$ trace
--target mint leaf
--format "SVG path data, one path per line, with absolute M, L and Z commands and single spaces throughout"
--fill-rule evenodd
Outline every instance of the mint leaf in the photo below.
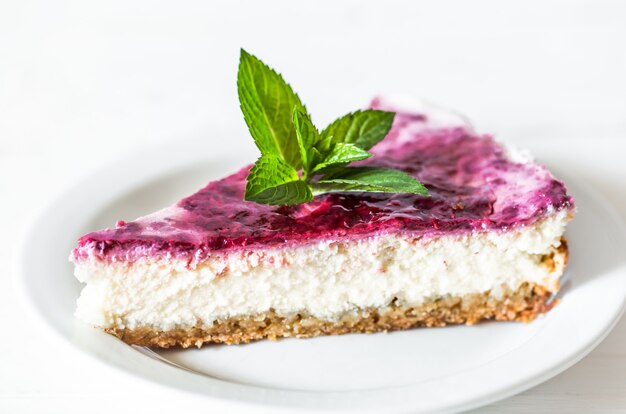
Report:
M 352 143 L 363 149 L 368 150 L 385 137 L 391 128 L 395 113 L 376 110 L 366 110 L 364 111 L 357 111 L 346 115 L 336 120 L 321 132 L 321 140 L 325 145 L 334 144 L 341 142 L 346 143 Z M 331 148 L 321 148 L 322 154 Z M 324 141 L 330 137 L 330 142 Z
M 414 178 L 404 172 L 397 170 L 379 167 L 348 167 L 343 170 L 327 178 L 324 177 L 312 184 L 315 194 L 319 194 L 329 192 L 344 192 L 361 191 L 378 192 L 401 193 L 408 193 L 424 195 L 428 195 L 428 190 Z
M 251 169 L 247 178 L 247 182 L 244 199 L 248 201 L 253 201 L 258 203 L 276 205 L 283 205 L 298 204 L 310 201 L 313 197 L 310 186 L 305 182 L 299 179 L 296 169 L 284 161 L 279 156 L 272 154 L 267 155 L 262 155 Z
M 321 157 L 319 153 L 314 146 L 319 139 L 319 133 L 306 113 L 295 107 L 293 111 L 293 122 L 300 151 L 303 170 L 308 173 L 313 165 L 319 161 Z
M 246 123 L 254 140 L 262 155 L 275 154 L 298 170 L 301 166 L 301 158 L 295 131 L 292 122 L 292 111 L 296 108 L 306 114 L 305 108 L 297 95 L 278 73 L 266 65 L 259 59 L 242 49 L 240 59 L 237 81 L 238 92 L 241 109 Z
M 336 120 L 321 132 L 317 130 L 298 96 L 279 74 L 254 56 L 241 49 L 237 83 L 240 106 L 251 135 L 262 155 L 250 170 L 247 180 L 244 199 L 258 203 L 276 205 L 287 205 L 304 203 L 312 200 L 314 194 L 338 191 L 361 191 L 411 193 L 428 195 L 426 188 L 412 177 L 401 171 L 376 167 L 347 167 L 348 163 L 366 159 L 373 156 L 366 151 L 384 138 L 392 126 L 395 113 L 373 110 L 355 111 Z
M 352 162 L 367 159 L 373 155 L 354 144 L 344 143 L 341 142 L 334 145 L 326 157 L 314 167 L 313 172 L 317 172 L 322 173 L 326 171 L 331 167 L 340 167 Z

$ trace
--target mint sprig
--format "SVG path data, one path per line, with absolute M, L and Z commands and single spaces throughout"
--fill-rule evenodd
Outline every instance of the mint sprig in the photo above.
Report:
M 261 155 L 248 174 L 244 200 L 273 205 L 292 205 L 311 201 L 315 195 L 331 192 L 373 192 L 406 193 L 428 195 L 427 189 L 411 176 L 399 170 L 375 167 L 348 167 L 349 163 L 366 159 L 373 155 L 367 151 L 385 137 L 391 128 L 395 113 L 376 110 L 355 111 L 337 119 L 322 131 L 318 131 L 301 100 L 281 75 L 266 65 L 259 59 L 242 49 L 240 59 L 237 83 L 240 104 L 246 123 Z

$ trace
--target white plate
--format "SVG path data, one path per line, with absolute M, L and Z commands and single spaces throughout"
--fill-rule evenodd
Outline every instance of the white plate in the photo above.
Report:
M 152 351 L 128 346 L 116 339 L 75 321 L 73 313 L 81 285 L 74 279 L 67 257 L 77 238 L 85 232 L 113 225 L 117 219 L 131 219 L 170 204 L 201 187 L 209 180 L 225 175 L 253 159 L 253 153 L 235 155 L 226 148 L 210 148 L 201 140 L 191 140 L 187 143 L 143 153 L 118 163 L 87 179 L 48 207 L 27 234 L 17 259 L 17 277 L 26 301 L 45 324 L 80 349 L 128 373 L 170 387 L 225 401 L 237 401 L 264 408 L 354 410 L 360 412 L 436 412 L 467 409 L 507 397 L 545 381 L 573 364 L 594 348 L 608 333 L 622 314 L 626 297 L 626 266 L 617 249 L 625 245 L 625 230 L 617 215 L 587 188 L 581 186 L 566 165 L 553 165 L 576 197 L 579 212 L 566 233 L 571 246 L 570 263 L 558 306 L 531 324 L 487 323 L 472 327 L 454 327 L 414 330 L 387 334 L 351 335 L 300 340 L 265 341 L 241 346 L 207 346 L 199 350 Z

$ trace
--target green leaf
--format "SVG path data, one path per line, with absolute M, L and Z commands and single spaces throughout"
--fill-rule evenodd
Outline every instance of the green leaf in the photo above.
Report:
M 330 143 L 335 144 L 340 142 L 347 143 L 352 143 L 363 149 L 368 150 L 385 137 L 391 128 L 395 113 L 376 110 L 367 110 L 363 111 L 357 111 L 346 115 L 336 120 L 321 132 L 321 142 L 328 146 L 326 139 L 330 139 Z M 324 148 L 319 148 L 320 152 L 324 153 Z
M 312 123 L 309 116 L 295 107 L 293 110 L 293 122 L 295 129 L 301 156 L 303 169 L 308 173 L 310 171 L 314 161 L 320 161 L 316 159 L 318 153 L 314 146 L 319 139 L 319 133 Z
M 316 151 L 317 150 L 320 155 L 320 160 L 330 153 L 334 144 L 333 141 L 332 136 L 322 136 L 322 132 L 315 146 Z
M 401 171 L 376 167 L 345 167 L 351 162 L 362 160 L 372 156 L 366 151 L 385 137 L 391 128 L 395 113 L 374 110 L 357 111 L 336 120 L 323 131 L 318 132 L 298 96 L 279 74 L 254 56 L 242 49 L 239 64 L 237 86 L 240 104 L 246 123 L 261 155 L 248 174 L 244 200 L 273 205 L 285 205 L 305 203 L 312 200 L 314 191 L 318 194 L 335 191 L 360 191 L 427 194 L 426 188 L 412 177 Z
M 321 153 L 317 150 L 318 149 L 314 147 L 310 149 L 310 165 L 313 167 L 322 162 L 323 158 L 324 158 Z
M 313 172 L 323 173 L 327 171 L 329 167 L 340 167 L 354 161 L 358 161 L 366 159 L 373 155 L 354 144 L 344 143 L 337 143 L 323 160 L 323 161 L 317 164 L 313 170 Z
M 375 192 L 398 193 L 408 193 L 424 195 L 428 195 L 428 191 L 419 181 L 402 171 L 392 169 L 377 167 L 348 167 L 338 173 L 334 174 L 328 178 L 324 177 L 316 182 L 312 183 L 315 195 L 328 192 L 345 192 L 360 191 Z
M 254 140 L 262 155 L 275 154 L 298 170 L 302 166 L 296 133 L 292 121 L 292 113 L 295 108 L 306 114 L 305 108 L 297 95 L 278 73 L 266 65 L 259 59 L 242 49 L 240 59 L 237 82 L 238 93 L 241 108 L 245 121 Z
M 294 167 L 288 164 L 276 155 L 270 154 L 261 156 L 252 168 L 247 178 L 247 182 L 244 199 L 248 201 L 252 201 L 263 204 L 280 205 L 287 205 L 304 203 L 313 199 L 311 188 L 307 183 L 299 179 L 298 174 Z

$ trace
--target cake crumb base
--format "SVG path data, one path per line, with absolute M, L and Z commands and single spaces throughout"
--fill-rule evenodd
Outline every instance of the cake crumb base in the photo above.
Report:
M 511 321 L 529 322 L 555 305 L 556 301 L 549 302 L 552 293 L 539 286 L 524 284 L 520 289 L 497 299 L 487 293 L 438 299 L 416 306 L 401 306 L 394 301 L 388 307 L 351 312 L 334 321 L 324 320 L 311 316 L 297 314 L 286 316 L 280 315 L 272 310 L 263 314 L 240 318 L 232 318 L 216 322 L 210 326 L 162 331 L 149 327 L 132 329 L 104 328 L 105 332 L 112 334 L 129 344 L 143 346 L 167 348 L 175 346 L 186 348 L 192 346 L 200 347 L 206 343 L 240 344 L 262 339 L 275 340 L 288 337 L 305 338 L 326 335 L 338 335 L 350 333 L 369 333 L 402 330 L 418 327 L 439 327 L 448 325 L 463 324 L 472 325 L 484 320 Z

